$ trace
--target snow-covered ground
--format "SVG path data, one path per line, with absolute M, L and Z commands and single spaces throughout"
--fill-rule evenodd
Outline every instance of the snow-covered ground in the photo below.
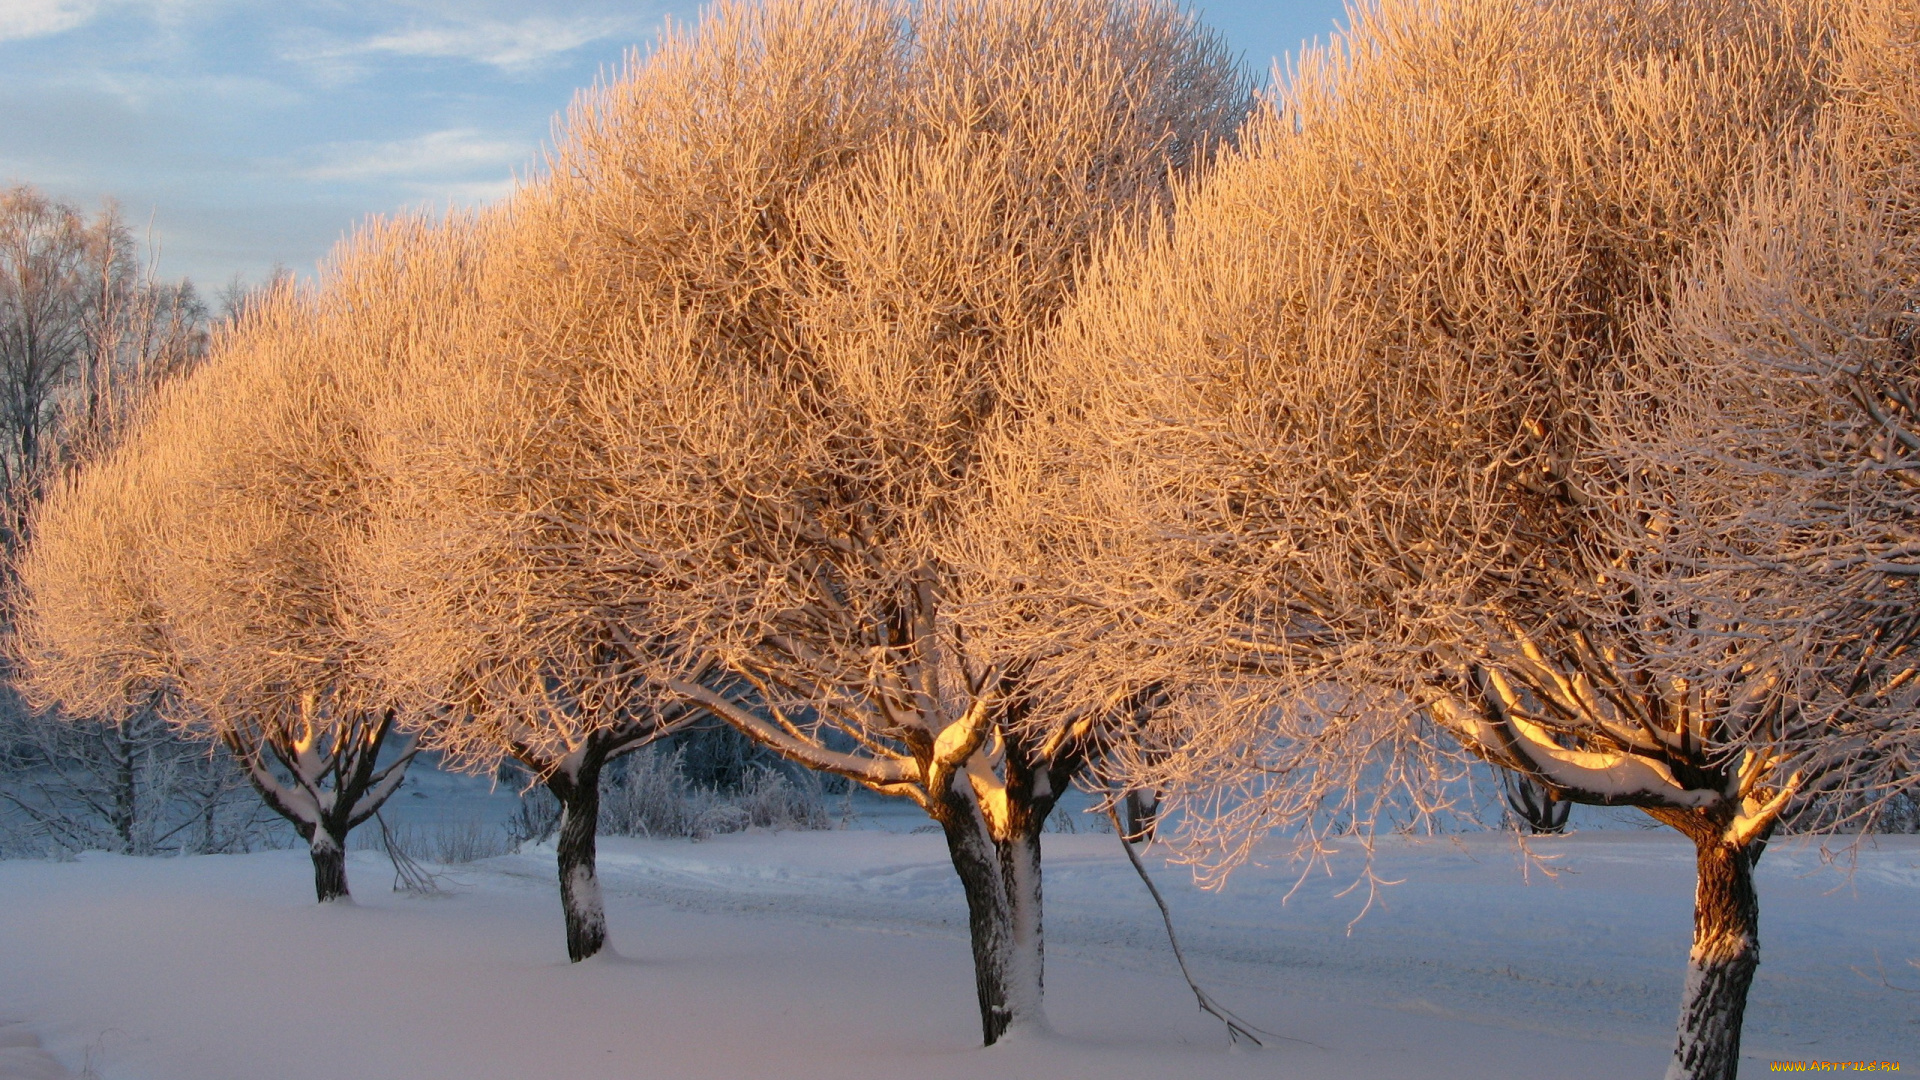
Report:
M 1176 866 L 1154 870 L 1174 907 L 1196 973 L 1219 1000 L 1280 1037 L 1263 1050 L 1231 1051 L 1218 1024 L 1195 1012 L 1144 892 L 1110 834 L 1049 835 L 1045 840 L 1049 1034 L 980 1050 L 960 892 L 937 834 L 850 830 L 722 836 L 705 842 L 605 839 L 600 854 L 616 956 L 567 965 L 549 851 L 532 850 L 453 870 L 440 898 L 396 896 L 379 853 L 353 853 L 353 905 L 313 905 L 309 864 L 300 851 L 158 859 L 87 855 L 74 862 L 0 862 L 0 1077 L 214 1080 L 331 1078 L 956 1078 L 1523 1077 L 1654 1077 L 1664 1068 L 1690 929 L 1691 851 L 1659 832 L 1596 831 L 1536 845 L 1560 858 L 1557 879 L 1523 871 L 1511 842 L 1496 835 L 1381 843 L 1380 874 L 1399 880 L 1348 933 L 1363 896 L 1336 896 L 1345 878 L 1312 877 L 1284 904 L 1293 873 L 1250 867 L 1219 893 L 1196 892 Z M 1920 994 L 1884 986 L 1920 987 L 1920 838 L 1894 836 L 1864 850 L 1851 877 L 1824 866 L 1817 848 L 1777 841 L 1761 865 L 1763 960 L 1747 1019 L 1748 1074 L 1765 1073 L 1767 1059 L 1892 1060 L 1920 1069 Z

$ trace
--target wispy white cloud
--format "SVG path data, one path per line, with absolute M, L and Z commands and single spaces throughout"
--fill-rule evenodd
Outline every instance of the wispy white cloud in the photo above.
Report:
M 558 19 L 538 16 L 514 22 L 490 21 L 461 25 L 418 26 L 374 37 L 363 45 L 364 50 L 407 56 L 464 59 L 508 70 L 524 70 L 622 30 L 619 21 L 604 19 Z
M 29 181 L 84 204 L 112 194 L 134 215 L 152 213 L 167 241 L 166 271 L 221 282 L 238 269 L 258 279 L 276 262 L 306 267 L 364 214 L 471 207 L 494 202 L 512 190 L 515 176 L 537 173 L 552 114 L 626 46 L 649 38 L 666 12 L 690 17 L 698 0 L 0 0 L 0 182 Z
M 257 75 L 192 72 L 181 74 L 121 69 L 76 72 L 72 77 L 45 80 L 42 85 L 96 94 L 139 112 L 173 106 L 182 112 L 195 113 L 218 107 L 238 111 L 255 112 L 295 105 L 307 99 L 299 89 Z
M 382 142 L 352 142 L 328 144 L 296 161 L 282 163 L 284 174 L 303 180 L 345 182 L 465 181 L 451 186 L 471 187 L 474 172 L 497 170 L 502 173 L 529 160 L 533 147 L 492 137 L 472 129 L 460 128 L 439 131 L 407 139 Z
M 59 33 L 79 27 L 91 21 L 100 10 L 99 0 L 4 0 L 0 5 L 0 41 L 40 37 Z
M 613 35 L 635 33 L 627 20 L 609 18 L 533 16 L 515 21 L 494 20 L 420 22 L 357 40 L 342 40 L 309 30 L 301 36 L 307 39 L 283 51 L 284 58 L 304 64 L 336 81 L 364 76 L 362 62 L 378 55 L 458 60 L 486 65 L 514 74 L 532 71 L 565 54 Z
M 130 12 L 149 20 L 149 26 L 167 27 L 220 4 L 224 0 L 0 0 L 0 42 L 49 36 L 81 28 L 102 18 Z

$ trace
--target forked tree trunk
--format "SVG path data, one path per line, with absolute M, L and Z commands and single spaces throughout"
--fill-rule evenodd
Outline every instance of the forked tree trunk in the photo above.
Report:
M 322 903 L 349 897 L 346 870 L 346 839 L 352 829 L 372 816 L 403 781 L 414 751 L 407 751 L 384 769 L 376 769 L 378 756 L 392 727 L 393 713 L 389 710 L 362 733 L 340 739 L 321 767 L 302 774 L 296 764 L 305 759 L 292 746 L 250 744 L 231 732 L 222 736 L 267 806 L 286 819 L 309 845 L 315 872 L 316 898 Z M 295 780 L 290 784 L 275 776 L 263 762 L 263 752 L 270 750 Z M 322 785 L 331 779 L 332 792 L 324 792 Z
M 1558 798 L 1550 788 L 1532 777 L 1512 770 L 1502 769 L 1500 775 L 1503 792 L 1510 814 L 1531 833 L 1537 835 L 1549 835 L 1563 833 L 1569 820 L 1572 803 Z
M 600 777 L 606 758 L 605 749 L 590 741 L 574 771 L 556 770 L 546 783 L 561 805 L 561 818 L 556 841 L 558 874 L 569 957 L 575 963 L 599 953 L 606 943 L 606 924 L 603 900 L 596 869 Z
M 1666 1080 L 1736 1080 L 1744 1010 L 1752 979 L 1759 963 L 1758 904 L 1752 873 L 1763 839 L 1739 848 L 1715 836 L 1695 836 L 1698 873 L 1693 941 L 1680 1014 L 1677 1042 Z
M 1040 847 L 1037 827 L 1005 841 L 996 840 L 976 814 L 971 822 L 961 815 L 943 824 L 952 860 L 968 902 L 970 932 L 984 1045 L 993 1045 L 1012 1027 L 1044 1024 L 1043 1001 L 1044 955 Z
M 322 825 L 307 830 L 311 858 L 314 867 L 317 902 L 325 903 L 350 897 L 346 873 L 346 857 L 344 835 L 334 835 Z
M 1003 819 L 991 825 L 963 775 L 933 810 L 947 837 L 950 855 L 966 893 L 984 1045 L 993 1045 L 1012 1028 L 1045 1028 L 1043 1005 L 1044 975 L 1043 895 L 1040 835 L 1045 822 L 1082 760 L 1077 753 L 1050 764 L 1034 759 L 1035 748 L 1015 730 L 1002 729 Z
M 969 912 L 969 929 L 976 979 L 976 988 L 985 1045 L 993 1045 L 1011 1021 L 1007 981 L 1011 946 L 1011 921 L 1006 910 L 1006 896 L 999 886 L 997 857 L 983 827 L 963 822 L 942 823 L 953 864 L 961 881 Z

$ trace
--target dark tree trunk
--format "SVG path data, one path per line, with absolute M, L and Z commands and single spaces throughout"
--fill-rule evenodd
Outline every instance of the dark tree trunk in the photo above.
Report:
M 561 805 L 561 819 L 556 840 L 558 872 L 569 959 L 577 963 L 600 952 L 607 941 L 604 906 L 596 869 L 600 777 L 608 753 L 598 740 L 590 740 L 579 764 L 570 776 L 566 771 L 555 771 L 546 783 Z
M 959 875 L 968 906 L 969 927 L 984 1045 L 993 1045 L 1005 1032 L 1013 1018 L 1009 982 L 1012 946 L 1012 925 L 998 857 L 984 824 L 962 820 L 942 823 L 954 867 Z
M 384 770 L 376 770 L 377 760 L 394 720 L 390 710 L 363 730 L 337 739 L 327 767 L 318 775 L 332 780 L 331 798 L 323 798 L 319 780 L 312 777 L 301 779 L 293 764 L 300 756 L 289 746 L 268 742 L 265 747 L 245 742 L 231 733 L 225 736 L 226 745 L 243 767 L 253 787 L 268 807 L 285 818 L 310 846 L 318 901 L 323 903 L 350 897 L 346 874 L 346 839 L 352 829 L 372 816 L 403 780 L 413 752 L 409 750 Z M 305 787 L 312 802 L 294 802 L 283 781 L 274 780 L 261 761 L 263 749 L 271 751 L 289 773 L 294 774 L 294 787 Z M 367 797 L 391 775 L 393 784 L 380 787 L 375 798 Z M 327 808 L 315 814 L 313 803 L 323 804 Z
M 112 824 L 124 854 L 140 855 L 148 853 L 138 849 L 135 836 L 138 808 L 138 778 L 135 759 L 135 742 L 129 731 L 134 719 L 124 719 L 115 724 L 109 743 L 115 766 Z
M 1070 782 L 1077 760 L 1047 771 L 1027 761 L 1031 749 L 1018 737 L 1005 737 L 1005 817 L 994 827 L 971 796 L 955 794 L 944 800 L 937 815 L 968 902 L 969 924 L 984 1045 L 992 1045 L 1015 1026 L 1043 1026 L 1044 956 L 1042 867 L 1040 832 L 1061 791 Z
M 1128 840 L 1138 843 L 1151 842 L 1154 838 L 1158 820 L 1159 800 L 1157 792 L 1137 789 L 1128 792 L 1125 799 L 1125 818 Z
M 334 797 L 330 809 L 324 813 L 312 835 L 317 892 L 321 902 L 349 897 L 345 869 L 346 840 L 352 829 L 375 813 L 384 799 L 368 801 L 367 796 L 378 781 L 377 760 L 385 739 L 392 729 L 393 713 L 388 711 L 368 728 L 364 737 L 336 738 L 333 754 Z M 399 769 L 403 778 L 408 756 L 390 767 Z
M 556 838 L 557 867 L 569 959 L 579 963 L 606 948 L 607 932 L 603 898 L 597 877 L 597 838 L 601 779 L 607 762 L 688 724 L 699 714 L 686 711 L 625 723 L 593 733 L 579 752 L 579 760 L 570 767 L 536 753 L 532 748 L 517 744 L 508 748 L 513 757 L 537 775 L 547 776 L 545 783 L 560 805 L 561 815 Z
M 1698 874 L 1693 940 L 1673 1059 L 1667 1074 L 1668 1080 L 1736 1080 L 1744 1012 L 1751 981 L 1759 963 L 1758 902 L 1751 872 L 1763 839 L 1739 848 L 1723 841 L 1719 835 L 1695 836 Z
M 350 898 L 347 880 L 344 835 L 334 835 L 322 826 L 308 830 L 311 857 L 314 868 L 317 901 L 321 903 Z
M 1044 814 L 1026 824 L 1020 824 L 1018 812 L 1012 836 L 995 844 L 1007 896 L 1011 952 L 1006 986 L 1012 1021 L 1043 1024 L 1044 954 L 1042 874 L 1040 832 Z
M 214 854 L 217 848 L 216 839 L 217 812 L 220 802 L 220 794 L 217 786 L 211 785 L 202 808 L 202 823 L 203 829 L 200 850 L 200 854 Z

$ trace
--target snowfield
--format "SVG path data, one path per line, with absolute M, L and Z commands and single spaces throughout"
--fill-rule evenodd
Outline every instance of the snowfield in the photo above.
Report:
M 1338 896 L 1352 875 L 1313 876 L 1283 903 L 1297 875 L 1284 869 L 1246 868 L 1218 894 L 1194 890 L 1181 867 L 1155 867 L 1202 985 L 1245 1018 L 1278 1035 L 1263 1050 L 1230 1050 L 1220 1024 L 1195 1012 L 1145 892 L 1109 834 L 1047 835 L 1045 845 L 1049 1032 L 980 1049 L 961 894 L 938 835 L 843 831 L 725 836 L 704 842 L 601 839 L 600 867 L 616 955 L 567 964 L 550 850 L 533 850 L 450 870 L 443 897 L 394 895 L 382 855 L 352 853 L 353 904 L 317 907 L 305 853 L 0 862 L 0 1078 L 140 1080 L 481 1080 L 485 1078 L 1091 1078 L 1655 1078 L 1665 1069 L 1690 930 L 1691 848 L 1657 832 L 1597 831 L 1535 844 L 1557 858 L 1558 876 L 1524 871 L 1511 840 L 1495 835 L 1380 842 L 1380 875 L 1399 880 L 1348 933 L 1366 890 Z M 1764 955 L 1747 1014 L 1745 1073 L 1758 1077 L 1770 1059 L 1890 1060 L 1920 1069 L 1920 871 L 1920 837 L 1886 837 L 1864 849 L 1852 875 L 1826 865 L 1817 846 L 1777 840 L 1759 867 Z

